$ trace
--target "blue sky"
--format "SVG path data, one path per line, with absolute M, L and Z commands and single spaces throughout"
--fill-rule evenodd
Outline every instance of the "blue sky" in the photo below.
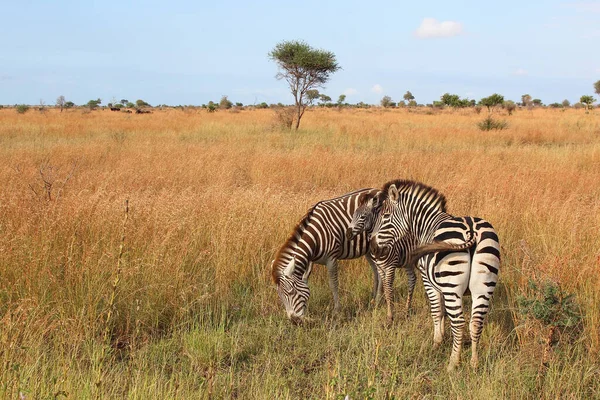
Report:
M 577 101 L 582 94 L 593 94 L 593 85 L 600 77 L 600 1 L 427 1 L 417 2 L 385 1 L 343 1 L 305 0 L 298 2 L 264 1 L 149 1 L 80 1 L 2 0 L 0 4 L 0 35 L 3 39 L 0 55 L 0 104 L 53 102 L 61 94 L 78 105 L 99 97 L 105 104 L 113 98 L 142 99 L 152 104 L 202 104 L 228 94 L 230 100 L 247 104 L 258 102 L 292 102 L 286 83 L 275 79 L 277 67 L 266 55 L 278 41 L 302 38 L 312 46 L 334 51 L 342 68 L 321 91 L 335 98 L 346 92 L 348 102 L 378 103 L 382 96 L 388 95 L 397 101 L 409 89 L 420 103 L 430 103 L 446 92 L 477 99 L 497 92 L 514 101 L 526 92 L 546 103 L 564 100 Z

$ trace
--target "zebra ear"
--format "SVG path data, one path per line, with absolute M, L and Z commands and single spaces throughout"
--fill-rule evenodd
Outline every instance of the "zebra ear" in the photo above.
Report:
M 379 193 L 381 193 L 382 192 L 378 192 L 378 193 L 372 200 L 372 207 L 375 208 L 379 207 L 380 204 L 379 199 Z
M 293 257 L 290 261 L 286 267 L 283 272 L 286 277 L 291 278 L 293 275 L 295 268 L 295 257 Z
M 391 200 L 395 202 L 398 200 L 399 196 L 398 191 L 394 183 L 389 187 L 388 192 L 388 196 L 390 199 Z

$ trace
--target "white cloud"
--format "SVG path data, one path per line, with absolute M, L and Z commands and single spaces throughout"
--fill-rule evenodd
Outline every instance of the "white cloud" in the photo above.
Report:
M 383 93 L 383 89 L 381 85 L 379 84 L 375 84 L 371 89 L 372 92 L 380 94 Z
M 352 88 L 347 88 L 343 93 L 344 95 L 349 96 L 357 94 L 359 92 L 356 89 Z
M 415 36 L 419 38 L 427 38 L 450 37 L 459 35 L 463 33 L 463 28 L 461 23 L 453 21 L 444 21 L 440 22 L 433 18 L 424 18 L 421 24 L 414 33 Z
M 528 73 L 525 69 L 521 68 L 517 68 L 513 73 L 513 75 L 520 76 L 524 76 L 528 74 Z

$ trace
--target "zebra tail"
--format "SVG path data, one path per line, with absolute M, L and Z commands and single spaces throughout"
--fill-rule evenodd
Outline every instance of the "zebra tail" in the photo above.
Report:
M 408 265 L 415 265 L 418 260 L 422 257 L 429 254 L 436 253 L 442 251 L 461 251 L 469 249 L 475 245 L 477 241 L 476 235 L 469 231 L 471 237 L 465 242 L 461 244 L 452 244 L 438 241 L 418 247 L 410 253 L 409 257 L 409 261 Z

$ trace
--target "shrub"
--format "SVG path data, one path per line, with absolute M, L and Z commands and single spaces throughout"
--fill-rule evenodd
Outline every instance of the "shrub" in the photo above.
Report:
M 30 108 L 28 105 L 24 104 L 19 104 L 21 105 L 16 105 L 16 109 L 17 113 L 22 114 L 26 113 Z
M 509 100 L 505 102 L 503 106 L 507 111 L 509 116 L 512 115 L 512 114 L 516 108 L 516 104 L 512 101 Z
M 578 306 L 574 299 L 574 295 L 563 291 L 559 284 L 553 281 L 538 278 L 528 280 L 528 293 L 517 296 L 517 302 L 520 313 L 526 317 L 532 318 L 541 323 L 545 331 L 545 344 L 541 360 L 544 367 L 549 363 L 552 346 L 556 343 L 554 338 L 556 331 L 560 331 L 577 326 L 581 321 L 582 317 Z
M 276 107 L 272 109 L 274 110 L 274 114 L 275 126 L 282 129 L 292 129 L 295 116 L 295 112 L 296 110 L 292 107 Z
M 139 99 L 137 99 L 135 104 L 138 108 L 147 107 L 151 107 L 151 105 L 143 100 Z
M 491 116 L 489 116 L 477 124 L 480 130 L 484 131 L 497 130 L 502 130 L 507 128 L 508 127 L 508 123 L 506 121 L 493 119 Z
M 233 104 L 228 98 L 228 96 L 225 96 L 225 95 L 221 97 L 219 104 L 219 108 L 222 109 L 230 109 L 233 105 Z
M 480 114 L 482 110 L 482 107 L 480 106 L 475 106 L 474 109 L 476 113 L 476 114 Z

